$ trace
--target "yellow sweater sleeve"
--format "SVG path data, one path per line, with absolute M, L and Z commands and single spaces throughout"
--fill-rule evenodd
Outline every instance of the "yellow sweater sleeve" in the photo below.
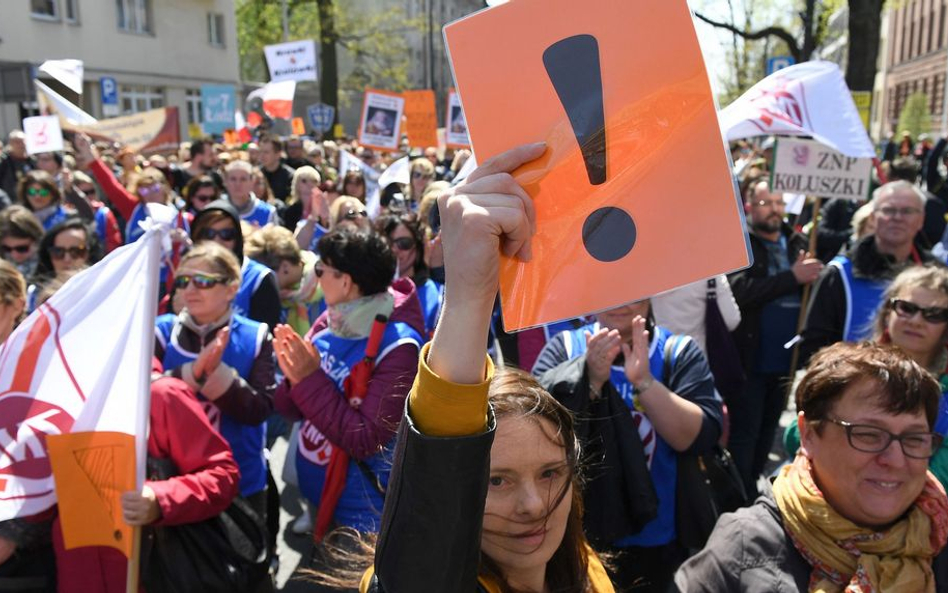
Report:
M 485 379 L 482 383 L 470 385 L 452 383 L 435 374 L 427 364 L 427 357 L 431 343 L 424 345 L 419 358 L 419 368 L 409 398 L 409 411 L 416 427 L 425 435 L 439 437 L 455 437 L 482 433 L 487 428 L 488 389 L 494 374 L 494 367 L 489 357 L 485 356 Z

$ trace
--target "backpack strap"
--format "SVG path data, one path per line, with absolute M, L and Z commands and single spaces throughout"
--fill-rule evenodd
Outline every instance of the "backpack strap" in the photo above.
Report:
M 672 372 L 675 366 L 677 355 L 677 347 L 683 337 L 676 334 L 668 337 L 664 343 L 663 358 L 663 383 L 668 386 Z

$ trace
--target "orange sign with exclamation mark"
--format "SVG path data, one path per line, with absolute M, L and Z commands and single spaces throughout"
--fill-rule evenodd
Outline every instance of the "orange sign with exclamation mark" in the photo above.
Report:
M 481 162 L 518 144 L 545 141 L 549 148 L 542 158 L 515 171 L 513 175 L 533 198 L 538 216 L 531 263 L 503 257 L 501 269 L 501 297 L 506 329 L 520 329 L 603 310 L 748 265 L 750 260 L 740 202 L 736 194 L 710 88 L 686 1 L 631 3 L 624 0 L 588 0 L 580 7 L 570 0 L 518 0 L 477 13 L 445 27 L 445 36 L 476 157 Z

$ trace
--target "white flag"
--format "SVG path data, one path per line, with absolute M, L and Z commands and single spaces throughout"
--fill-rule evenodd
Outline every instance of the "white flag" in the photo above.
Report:
M 48 75 L 79 95 L 83 94 L 82 86 L 84 70 L 83 61 L 76 59 L 61 59 L 59 60 L 48 60 L 38 67 L 39 71 Z
M 404 185 L 410 184 L 410 158 L 406 156 L 395 161 L 385 169 L 379 178 L 378 185 L 383 189 L 392 183 L 398 183 Z
M 56 490 L 70 485 L 54 482 L 47 444 L 62 435 L 118 433 L 136 446 L 138 487 L 143 481 L 149 407 L 149 393 L 162 231 L 152 227 L 139 241 L 117 249 L 101 262 L 71 278 L 56 294 L 32 313 L 0 348 L 0 520 L 35 514 L 57 503 Z M 112 449 L 91 447 L 75 454 L 75 463 L 85 471 L 84 463 L 96 465 L 88 473 L 95 486 L 108 482 L 108 471 L 117 464 Z M 119 493 L 104 488 L 99 494 L 114 509 Z
M 247 96 L 247 109 L 256 109 L 255 103 L 260 101 L 262 110 L 272 118 L 287 119 L 292 118 L 292 109 L 296 86 L 296 81 L 273 82 L 268 83 L 262 87 L 253 91 Z
M 85 112 L 77 106 L 66 99 L 38 80 L 34 80 L 37 91 L 37 98 L 41 113 L 48 115 L 58 115 L 60 119 L 75 125 L 87 125 L 97 123 L 97 119 Z
M 835 63 L 821 61 L 808 61 L 779 70 L 759 82 L 731 104 L 719 112 L 720 127 L 727 140 L 735 140 L 748 137 L 766 135 L 812 136 L 818 141 L 850 157 L 872 157 L 876 156 L 872 145 L 841 72 Z
M 380 211 L 380 173 L 360 159 L 345 150 L 340 150 L 340 159 L 339 174 L 342 179 L 349 170 L 358 170 L 362 172 L 365 179 L 366 197 L 366 206 L 369 217 L 373 219 L 377 216 Z

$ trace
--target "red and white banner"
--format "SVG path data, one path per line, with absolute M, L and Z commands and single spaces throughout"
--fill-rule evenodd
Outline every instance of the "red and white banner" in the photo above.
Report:
M 74 531 L 67 534 L 73 515 L 60 506 L 68 548 L 88 540 L 123 549 L 130 543 L 114 534 L 125 527 L 118 501 L 122 491 L 141 486 L 144 476 L 144 460 L 149 404 L 148 398 L 162 233 L 158 228 L 150 230 L 138 241 L 116 250 L 103 261 L 71 278 L 54 296 L 37 308 L 0 347 L 0 521 L 36 514 L 57 503 L 57 493 L 70 492 L 67 507 L 78 507 L 81 515 L 101 517 L 98 536 L 84 527 L 76 541 Z M 65 475 L 54 469 L 59 458 L 68 465 Z M 55 447 L 66 453 L 57 457 Z
M 760 81 L 739 98 L 719 112 L 720 128 L 728 141 L 755 136 L 768 135 L 810 136 L 821 143 L 849 157 L 875 157 L 875 152 L 843 76 L 836 63 L 822 61 L 808 61 L 782 69 Z
M 296 80 L 271 82 L 250 93 L 247 98 L 247 109 L 251 111 L 260 108 L 270 117 L 278 119 L 290 119 L 292 115 L 292 109 L 296 86 Z

